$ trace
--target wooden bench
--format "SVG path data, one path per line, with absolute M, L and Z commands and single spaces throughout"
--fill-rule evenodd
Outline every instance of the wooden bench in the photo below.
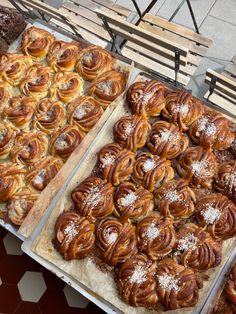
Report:
M 225 68 L 224 72 L 222 74 L 234 81 L 236 82 L 236 54 L 232 59 L 230 64 L 228 64 Z

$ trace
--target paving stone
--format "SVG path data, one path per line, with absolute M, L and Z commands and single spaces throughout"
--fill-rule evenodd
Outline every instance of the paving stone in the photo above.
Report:
M 236 1 L 234 0 L 218 0 L 212 8 L 209 14 L 211 14 L 210 15 L 236 25 Z
M 89 302 L 85 297 L 80 294 L 74 289 L 71 286 L 67 285 L 66 286 L 63 290 L 64 293 L 67 301 L 68 305 L 72 307 L 82 308 L 86 308 Z
M 3 240 L 4 245 L 7 252 L 7 254 L 14 255 L 22 255 L 23 253 L 21 249 L 22 241 L 20 240 L 10 233 L 7 233 Z

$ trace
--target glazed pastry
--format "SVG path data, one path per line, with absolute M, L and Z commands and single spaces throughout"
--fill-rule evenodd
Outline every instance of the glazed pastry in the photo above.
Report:
M 91 45 L 81 50 L 78 56 L 77 62 L 75 67 L 77 72 L 78 72 L 82 78 L 89 81 L 93 80 L 99 75 L 106 71 L 111 70 L 115 62 L 115 60 L 110 53 L 106 50 L 100 47 L 100 46 Z
M 17 132 L 17 129 L 9 125 L 9 123 L 0 123 L 0 159 L 4 159 L 8 157 L 14 144 L 14 140 Z
M 51 33 L 43 29 L 32 26 L 26 30 L 24 32 L 22 36 L 21 48 L 23 53 L 32 57 L 32 59 L 36 61 L 40 61 L 44 59 L 47 55 L 49 49 L 52 43 L 54 42 L 55 38 Z
M 196 217 L 198 222 L 201 227 L 206 227 L 207 231 L 211 234 L 214 239 L 219 239 L 224 240 L 228 238 L 234 237 L 236 234 L 236 207 L 233 202 L 226 197 L 218 193 L 210 194 L 204 197 L 199 199 L 196 205 L 195 212 Z
M 114 207 L 113 195 L 114 189 L 112 185 L 107 181 L 97 177 L 92 176 L 86 179 L 75 188 L 71 193 L 71 198 L 73 202 L 75 207 L 78 211 L 80 215 L 84 216 L 90 220 L 94 220 L 98 218 L 100 219 L 112 214 Z
M 153 116 L 158 116 L 163 108 L 165 107 L 164 94 L 164 85 L 160 81 L 154 80 L 149 81 L 139 82 L 133 83 L 129 88 L 127 92 L 127 101 L 133 113 L 147 117 L 147 118 Z
M 188 138 L 185 136 L 183 134 L 175 124 L 169 123 L 165 121 L 156 121 L 152 126 L 151 133 L 147 142 L 147 146 L 151 153 L 155 155 L 159 155 L 162 158 L 172 159 L 175 158 L 183 152 L 188 146 Z
M 139 307 L 143 307 L 148 308 L 156 304 L 158 300 L 156 289 L 156 285 L 155 276 L 156 266 L 155 262 L 149 260 L 146 256 L 141 254 L 138 254 L 132 257 L 120 266 L 117 272 L 116 280 L 119 293 L 123 301 L 133 306 Z
M 208 111 L 199 119 L 192 124 L 189 130 L 189 134 L 192 140 L 199 145 L 206 148 L 210 147 L 215 150 L 223 150 L 228 149 L 231 145 L 234 139 L 234 133 L 230 129 L 229 120 L 218 113 L 214 111 Z
M 83 79 L 76 73 L 59 72 L 54 75 L 53 83 L 50 89 L 50 96 L 54 99 L 58 99 L 66 103 L 69 103 L 83 92 Z
M 68 109 L 68 121 L 70 124 L 74 124 L 78 126 L 79 129 L 85 132 L 88 132 L 98 121 L 102 115 L 103 114 L 103 110 L 99 103 L 92 97 L 90 96 L 80 96 L 75 99 L 69 104 Z
M 12 96 L 13 91 L 12 90 L 11 86 L 7 83 L 5 82 L 1 82 L 0 80 L 0 111 L 2 111 L 2 110 L 8 102 L 9 100 Z
M 27 183 L 27 184 L 31 184 L 31 185 L 34 189 L 38 191 L 42 191 L 48 184 L 56 175 L 59 171 L 61 168 L 63 164 L 61 160 L 61 159 L 50 156 L 39 161 L 32 165 L 32 166 L 29 170 L 26 177 Z
M 190 147 L 186 149 L 184 153 L 180 155 L 177 165 L 177 170 L 180 176 L 185 179 L 191 181 L 192 185 L 199 187 L 201 186 L 205 188 L 210 188 L 212 183 L 213 177 L 217 169 L 217 166 L 214 154 L 210 149 L 205 149 L 199 146 L 197 147 Z
M 26 172 L 23 166 L 15 164 L 11 162 L 6 162 L 4 163 L 0 163 L 0 171 L 1 175 L 0 186 L 0 202 L 4 202 L 10 199 L 23 185 L 23 181 L 25 172 Z
M 145 145 L 150 127 L 146 119 L 140 116 L 136 115 L 131 115 L 133 116 L 127 116 L 123 117 L 116 122 L 113 128 L 113 132 L 115 141 L 123 147 L 130 150 L 134 152 L 139 148 L 143 147 Z
M 152 192 L 154 191 L 154 189 L 159 187 L 163 184 L 173 179 L 174 175 L 174 171 L 169 160 L 163 159 L 158 156 L 155 156 L 149 153 L 141 153 L 137 158 L 134 164 L 132 176 L 132 180 L 137 184 L 142 186 Z
M 22 132 L 17 135 L 15 139 L 15 144 L 12 148 L 11 152 L 12 160 L 13 162 L 25 165 L 29 165 L 38 161 L 44 157 L 46 156 L 48 148 L 48 140 L 45 134 L 41 132 L 35 132 L 29 131 L 31 132 Z
M 139 220 L 148 214 L 153 208 L 153 200 L 152 202 L 153 197 L 152 193 L 140 186 L 136 186 L 130 182 L 124 182 L 119 185 L 116 191 L 115 196 L 115 207 L 114 212 L 115 216 L 119 218 L 119 220 L 125 222 L 129 220 L 135 221 Z
M 53 156 L 57 156 L 62 158 L 62 159 L 66 160 L 81 142 L 84 136 L 84 134 L 80 131 L 76 125 L 64 125 L 55 132 L 52 136 L 50 143 L 50 152 Z
M 38 194 L 32 191 L 28 188 L 27 187 L 23 187 L 10 198 L 8 203 L 7 206 L 8 213 L 8 217 L 13 224 L 19 226 L 21 225 L 29 212 L 33 206 L 38 197 Z
M 225 288 L 224 287 L 224 292 L 226 300 L 230 303 L 230 307 L 231 306 L 233 310 L 232 314 L 235 312 L 236 312 L 236 264 L 234 264 L 230 272 L 226 281 Z
M 236 158 L 236 133 L 234 133 L 234 140 L 231 144 L 230 151 L 234 158 Z
M 133 170 L 134 157 L 134 153 L 128 150 L 122 148 L 119 144 L 115 143 L 105 145 L 98 154 L 98 167 L 102 177 L 104 179 L 116 186 L 117 185 L 129 178 Z
M 49 88 L 51 85 L 53 76 L 53 72 L 50 67 L 46 67 L 41 64 L 34 64 L 28 68 L 26 72 L 25 76 L 20 82 L 19 86 L 21 90 L 25 95 L 34 97 L 38 100 L 47 97 Z
M 2 113 L 2 117 L 6 119 L 12 123 L 12 124 L 21 129 L 25 129 L 28 128 L 30 123 L 31 123 L 34 112 L 34 108 L 36 104 L 36 100 L 34 98 L 30 97 L 23 96 L 21 95 L 22 96 L 12 97 L 9 101 L 8 106 L 5 107 Z
M 19 84 L 19 83 L 25 76 L 26 71 L 28 67 L 32 65 L 32 59 L 28 56 L 17 54 L 8 53 L 6 54 L 1 56 L 0 59 L 0 78 L 5 81 L 14 86 Z
M 58 127 L 63 125 L 65 122 L 65 111 L 63 106 L 61 102 L 60 101 L 52 100 L 48 98 L 45 98 L 38 102 L 35 109 L 35 115 L 34 126 L 47 134 L 53 133 Z
M 171 122 L 178 125 L 181 130 L 186 131 L 194 121 L 198 120 L 203 113 L 204 109 L 201 101 L 196 98 L 194 98 L 191 94 L 184 90 L 179 91 L 170 93 L 166 98 L 166 103 L 165 108 L 162 112 L 163 116 L 167 118 Z
M 186 268 L 175 261 L 169 258 L 165 258 L 158 263 L 156 274 L 157 284 L 157 293 L 160 301 L 164 306 L 166 310 L 174 310 L 179 308 L 195 306 L 197 304 L 199 295 L 198 291 L 198 287 L 194 271 L 190 268 Z
M 128 223 L 123 224 L 113 217 L 107 217 L 98 224 L 96 233 L 97 237 L 97 243 L 102 253 L 104 259 L 110 266 L 115 266 L 119 263 L 123 263 L 126 261 L 132 256 L 137 253 L 137 243 L 135 233 L 135 227 Z
M 91 251 L 93 247 L 95 240 L 94 229 L 94 225 L 90 223 L 87 219 L 72 211 L 68 211 L 62 213 L 58 218 L 55 225 L 55 236 L 54 243 L 56 248 L 63 257 L 66 260 L 81 259 L 86 257 Z
M 104 109 L 112 102 L 125 90 L 126 84 L 126 76 L 124 73 L 116 71 L 117 70 L 111 70 L 105 72 L 98 76 L 96 78 L 89 88 L 89 94 L 95 98 L 100 104 Z
M 226 195 L 235 202 L 236 200 L 236 160 L 231 160 L 233 161 L 223 163 L 219 166 L 218 171 L 215 177 L 214 185 L 215 189 L 219 191 L 221 193 Z
M 181 262 L 185 267 L 189 267 L 197 271 L 205 271 L 211 268 L 217 267 L 221 262 L 222 257 L 221 246 L 221 242 L 216 242 L 211 236 L 211 235 L 202 228 L 192 223 L 190 223 L 185 225 L 178 231 L 177 236 L 176 248 L 177 250 L 176 255 L 180 254 Z
M 154 196 L 156 207 L 164 217 L 170 217 L 176 221 L 180 219 L 187 218 L 193 214 L 194 210 L 194 203 L 196 200 L 195 194 L 192 189 L 188 186 L 188 182 L 182 179 L 172 180 L 163 184 L 160 188 L 155 191 Z
M 79 50 L 78 46 L 74 43 L 65 42 L 65 41 L 56 40 L 53 43 L 50 47 L 47 58 L 48 63 L 55 72 L 60 71 L 73 71 L 75 66 L 76 61 L 78 56 Z
M 143 219 L 137 224 L 136 231 L 138 246 L 140 251 L 145 253 L 151 260 L 156 260 L 165 256 L 169 254 L 172 250 L 175 244 L 176 238 L 172 220 L 167 218 L 165 219 L 161 218 L 157 212 L 153 212 L 153 213 L 147 216 Z

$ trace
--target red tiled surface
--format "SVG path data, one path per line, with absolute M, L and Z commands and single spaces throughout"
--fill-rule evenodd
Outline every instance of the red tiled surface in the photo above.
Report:
M 51 313 L 64 314 L 78 314 L 82 313 L 91 314 L 103 314 L 104 312 L 97 307 L 67 285 L 53 274 L 45 269 L 19 250 L 21 242 L 12 236 L 8 234 L 5 230 L 0 227 L 0 313 L 15 314 L 47 314 Z

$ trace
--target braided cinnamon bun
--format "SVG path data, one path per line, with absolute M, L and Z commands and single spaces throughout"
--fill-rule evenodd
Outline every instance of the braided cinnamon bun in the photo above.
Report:
M 179 230 L 177 234 L 177 239 L 176 246 L 177 252 L 180 256 L 182 263 L 185 267 L 189 267 L 195 270 L 200 271 L 205 271 L 211 268 L 218 266 L 221 262 L 222 255 L 221 248 L 221 242 L 214 241 L 210 234 L 200 227 L 192 223 L 188 223 Z
M 114 196 L 115 196 L 115 204 L 114 213 L 119 219 L 121 221 L 125 222 L 129 220 L 136 221 L 142 218 L 153 209 L 153 200 L 152 202 L 153 197 L 152 193 L 140 186 L 136 186 L 130 182 L 124 182 L 119 185 Z
M 92 176 L 86 179 L 78 186 L 71 192 L 71 198 L 73 202 L 75 207 L 78 211 L 80 215 L 84 216 L 90 220 L 94 220 L 98 217 L 100 219 L 112 214 L 114 208 L 113 195 L 114 189 L 112 185 L 107 181 L 97 177 Z
M 216 171 L 217 166 L 214 154 L 210 149 L 205 149 L 199 146 L 195 147 L 191 147 L 187 148 L 185 152 L 180 155 L 177 165 L 177 170 L 180 176 L 187 180 L 191 181 L 192 184 L 198 187 L 210 188 L 212 183 L 213 177 Z
M 102 253 L 104 259 L 110 266 L 115 266 L 119 263 L 123 263 L 129 259 L 132 256 L 137 253 L 137 243 L 135 233 L 135 227 L 128 223 L 123 224 L 113 217 L 107 217 L 100 221 L 98 225 L 96 233 L 97 237 L 97 243 Z
M 56 248 L 65 260 L 80 259 L 85 258 L 91 251 L 93 247 L 95 240 L 94 229 L 94 225 L 90 223 L 87 219 L 72 211 L 68 211 L 62 213 L 58 218 L 55 225 L 55 236 L 54 243 Z
M 76 61 L 78 56 L 79 50 L 78 46 L 74 43 L 71 43 L 59 40 L 55 40 L 50 47 L 49 50 L 47 57 L 47 60 L 52 69 L 56 72 L 59 71 L 73 71 L 75 66 Z
M 22 95 L 20 96 L 12 97 L 9 101 L 8 106 L 5 107 L 2 113 L 2 117 L 5 118 L 17 127 L 21 128 L 19 129 L 24 129 L 28 128 L 30 123 L 31 123 L 34 112 L 34 108 L 36 104 L 36 100 L 32 97 L 27 97 Z
M 232 314 L 236 312 L 236 264 L 234 264 L 228 276 L 224 289 L 224 294 L 226 299 L 229 303 L 233 310 Z
M 156 260 L 169 254 L 172 250 L 175 244 L 176 238 L 172 220 L 167 218 L 165 219 L 161 218 L 158 213 L 154 212 L 137 223 L 136 232 L 139 250 L 147 255 L 151 260 Z
M 166 310 L 174 310 L 179 308 L 195 306 L 197 304 L 199 295 L 198 292 L 198 287 L 194 271 L 191 269 L 178 264 L 177 262 L 169 258 L 165 258 L 158 263 L 156 274 L 157 284 L 157 293 L 160 301 L 164 306 Z
M 163 159 L 158 156 L 155 156 L 149 153 L 143 153 L 139 155 L 134 163 L 132 176 L 132 180 L 137 184 L 142 186 L 152 192 L 154 191 L 154 189 L 159 187 L 163 184 L 173 179 L 174 175 L 174 171 L 169 160 Z
M 214 188 L 221 193 L 226 195 L 235 202 L 236 200 L 236 160 L 231 160 L 233 161 L 226 162 L 222 164 L 219 166 L 217 174 L 215 175 Z
M 55 38 L 51 33 L 43 29 L 32 26 L 26 30 L 24 32 L 22 36 L 21 48 L 23 53 L 32 57 L 32 59 L 36 61 L 40 61 L 44 59 L 45 58 L 47 54 L 51 44 L 54 42 Z
M 21 132 L 16 136 L 15 140 L 15 144 L 11 151 L 12 161 L 20 164 L 21 163 L 24 165 L 29 165 L 41 159 L 46 156 L 48 148 L 48 140 L 45 134 L 41 132 Z
M 192 124 L 189 130 L 189 134 L 192 140 L 199 145 L 206 148 L 211 147 L 215 150 L 224 150 L 230 147 L 234 139 L 234 133 L 230 129 L 229 120 L 221 115 L 221 114 L 214 111 L 208 111 L 199 119 Z
M 208 232 L 211 234 L 214 239 L 222 239 L 222 240 L 236 236 L 236 207 L 233 202 L 226 197 L 221 194 L 217 193 L 218 194 L 210 194 L 198 200 L 195 210 L 195 214 L 198 222 L 201 227 L 206 227 Z
M 1 175 L 0 182 L 0 202 L 4 202 L 11 198 L 16 191 L 19 189 L 23 186 L 23 177 L 25 173 L 25 169 L 20 165 L 15 164 L 11 162 L 6 162 L 4 163 L 0 163 L 0 171 Z
M 111 70 L 103 73 L 96 77 L 96 78 L 90 86 L 89 89 L 89 94 L 95 98 L 100 104 L 104 109 L 106 109 L 108 105 L 112 102 L 125 90 L 126 84 L 127 83 L 126 76 L 124 73 L 116 71 L 117 70 Z
M 28 67 L 32 65 L 32 59 L 28 56 L 17 54 L 8 53 L 6 54 L 1 56 L 0 59 L 0 75 L 1 79 L 5 81 L 14 86 L 19 84 L 19 83 L 25 76 L 26 71 Z
M 140 116 L 136 115 L 131 115 L 133 116 L 127 116 L 123 117 L 116 122 L 113 128 L 113 132 L 115 141 L 123 147 L 130 150 L 135 152 L 137 149 L 142 147 L 145 145 L 150 127 L 146 119 Z
M 59 171 L 61 168 L 63 164 L 61 160 L 61 159 L 50 156 L 50 157 L 43 158 L 45 159 L 39 161 L 32 165 L 26 177 L 27 183 L 32 185 L 33 188 L 38 191 L 42 191 L 48 184 L 56 175 Z
M 81 142 L 84 136 L 84 134 L 80 131 L 76 125 L 64 125 L 55 132 L 51 139 L 50 144 L 50 152 L 53 156 L 57 156 L 60 157 L 65 160 L 68 158 L 75 149 Z
M 18 130 L 6 123 L 0 123 L 0 159 L 4 159 L 8 157 L 10 153 L 12 148 L 14 145 L 14 141 L 17 131 Z
M 158 155 L 163 158 L 171 159 L 175 158 L 183 152 L 188 146 L 188 138 L 185 136 L 183 134 L 175 124 L 169 123 L 165 121 L 156 121 L 152 126 L 151 132 L 147 144 L 148 148 L 152 154 Z
M 103 114 L 103 110 L 99 103 L 92 97 L 90 96 L 80 96 L 75 99 L 69 104 L 68 109 L 68 121 L 70 124 L 74 124 L 78 126 L 78 128 L 85 132 L 87 132 L 95 125 L 102 115 Z
M 77 62 L 75 67 L 77 72 L 78 72 L 83 79 L 90 81 L 95 79 L 96 77 L 104 72 L 111 70 L 115 62 L 115 60 L 110 53 L 106 50 L 100 47 L 100 46 L 91 45 L 81 50 L 78 56 Z
M 63 125 L 65 122 L 65 111 L 63 106 L 61 102 L 60 101 L 52 100 L 48 98 L 45 98 L 38 102 L 35 109 L 35 117 L 34 126 L 41 130 L 42 131 L 47 134 L 53 133 L 58 127 Z
M 0 110 L 2 110 L 8 102 L 11 97 L 13 92 L 12 93 L 12 89 L 11 87 L 8 83 L 2 82 L 0 82 Z
M 158 300 L 156 289 L 156 283 L 155 279 L 156 263 L 148 259 L 145 255 L 141 254 L 137 254 L 128 260 L 120 266 L 117 272 L 116 279 L 118 290 L 121 297 L 123 301 L 133 306 L 139 307 L 143 307 L 148 308 L 156 304 Z
M 28 188 L 27 187 L 23 187 L 10 198 L 7 206 L 8 212 L 8 217 L 13 224 L 19 226 L 21 225 L 29 212 L 33 206 L 38 197 L 38 194 L 32 191 Z
M 234 134 L 234 140 L 231 144 L 230 149 L 230 153 L 234 156 L 232 157 L 236 158 L 236 131 Z
M 186 131 L 194 121 L 196 121 L 203 114 L 204 108 L 200 100 L 192 96 L 191 94 L 184 90 L 179 91 L 170 93 L 166 98 L 166 104 L 164 109 L 162 112 L 163 116 L 167 118 L 171 122 L 178 125 L 181 130 Z
M 160 81 L 154 80 L 142 82 L 136 82 L 132 84 L 129 88 L 127 92 L 127 101 L 131 109 L 134 114 L 142 115 L 148 118 L 152 116 L 158 116 L 163 108 L 165 107 L 164 96 L 164 85 Z
M 178 180 L 174 180 L 164 183 L 160 188 L 155 191 L 154 196 L 155 203 L 157 208 L 164 217 L 170 217 L 175 220 L 177 220 L 190 217 L 194 211 L 194 203 L 196 200 L 195 194 L 192 189 L 188 186 L 188 182 L 179 178 Z

